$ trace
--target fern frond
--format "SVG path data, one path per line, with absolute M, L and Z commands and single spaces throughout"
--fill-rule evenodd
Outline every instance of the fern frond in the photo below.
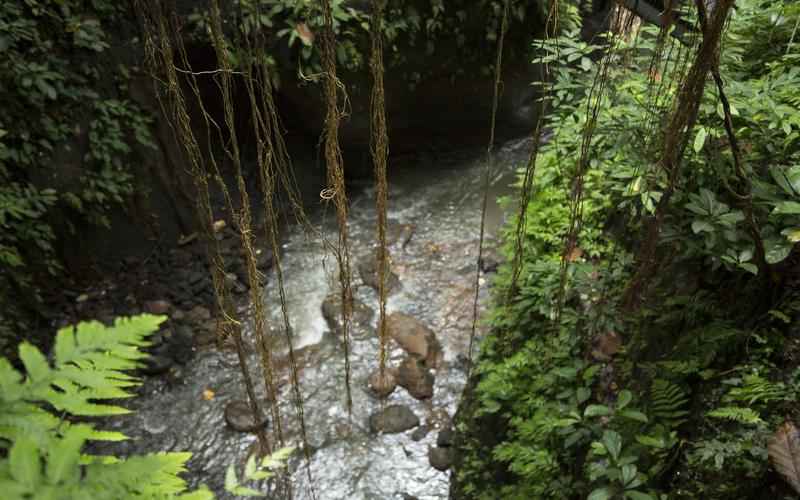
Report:
M 686 410 L 689 400 L 683 389 L 678 385 L 663 379 L 657 379 L 653 381 L 650 393 L 650 414 L 654 422 L 660 422 L 671 429 L 680 426 L 684 421 L 689 412 Z
M 707 413 L 706 415 L 710 417 L 729 420 L 748 425 L 755 425 L 763 422 L 759 414 L 755 411 L 749 408 L 735 407 L 721 407 Z
M 744 376 L 741 386 L 732 388 L 724 397 L 724 402 L 742 402 L 751 405 L 759 403 L 769 403 L 775 401 L 782 401 L 792 398 L 784 384 L 780 383 L 774 383 L 757 375 L 751 375 Z

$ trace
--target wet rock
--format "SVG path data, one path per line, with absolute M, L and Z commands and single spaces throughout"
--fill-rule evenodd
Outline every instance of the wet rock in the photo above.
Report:
M 239 432 L 254 432 L 268 424 L 268 419 L 264 415 L 262 422 L 256 422 L 251 409 L 249 403 L 245 401 L 237 400 L 231 402 L 226 405 L 224 414 L 227 425 L 232 429 Z
M 486 255 L 481 258 L 480 264 L 481 270 L 485 274 L 496 273 L 499 267 L 500 263 L 499 258 L 494 255 Z
M 192 323 L 204 323 L 211 319 L 211 315 L 210 311 L 206 308 L 202 306 L 196 306 L 188 311 L 186 315 L 186 320 Z
M 262 271 L 270 269 L 273 265 L 274 260 L 273 251 L 266 249 L 262 250 L 257 250 L 257 268 Z
M 185 326 L 180 326 L 175 331 L 170 339 L 168 352 L 175 361 L 181 364 L 185 364 L 193 357 L 193 350 L 194 336 L 192 330 Z
M 455 437 L 455 433 L 452 426 L 447 426 L 440 431 L 437 438 L 437 446 L 443 448 L 448 448 L 453 446 Z
M 387 328 L 389 336 L 395 340 L 407 353 L 423 360 L 428 368 L 438 368 L 442 358 L 442 348 L 433 331 L 412 316 L 396 311 L 387 317 Z
M 377 260 L 374 256 L 370 254 L 360 259 L 357 268 L 362 281 L 367 285 L 377 291 L 379 287 L 378 265 Z M 387 263 L 387 269 L 385 285 L 387 294 L 391 293 L 399 287 L 400 283 L 399 277 L 395 273 L 391 271 L 391 265 Z
M 147 301 L 143 304 L 143 308 L 144 312 L 155 315 L 164 315 L 168 313 L 172 307 L 168 301 L 164 300 L 154 300 L 152 301 Z
M 421 425 L 413 431 L 411 435 L 411 439 L 416 442 L 420 441 L 426 437 L 430 432 L 431 428 L 427 425 Z
M 354 297 L 353 301 L 351 321 L 351 334 L 356 338 L 365 338 L 369 332 L 372 319 L 375 313 L 371 308 Z M 340 336 L 342 331 L 341 304 L 341 295 L 338 293 L 331 293 L 323 300 L 322 307 L 322 313 L 331 331 Z
M 429 464 L 436 469 L 443 472 L 447 470 L 452 466 L 453 460 L 453 451 L 451 448 L 431 447 L 428 452 Z
M 433 397 L 434 377 L 421 360 L 413 356 L 409 356 L 403 361 L 398 370 L 397 376 L 398 384 L 403 387 L 414 397 L 418 399 L 427 399 Z
M 173 364 L 173 359 L 167 355 L 159 353 L 151 356 L 143 360 L 143 366 L 139 368 L 139 371 L 144 374 L 150 376 L 159 375 L 167 372 Z
M 389 434 L 404 432 L 417 426 L 421 423 L 419 419 L 411 409 L 403 405 L 392 405 L 371 415 L 369 419 L 369 426 L 372 432 Z
M 195 285 L 204 281 L 207 276 L 205 272 L 197 270 L 191 271 L 187 274 L 186 279 L 186 283 L 189 285 Z
M 416 226 L 413 224 L 390 223 L 387 232 L 387 241 L 391 244 L 399 244 L 404 249 L 410 242 L 416 230 Z
M 372 394 L 379 398 L 384 398 L 391 394 L 397 387 L 397 379 L 390 369 L 385 369 L 382 375 L 378 367 L 368 378 L 368 386 Z
M 242 294 L 248 291 L 248 287 L 239 280 L 236 274 L 230 273 L 226 273 L 225 278 L 226 283 L 231 290 L 238 294 Z

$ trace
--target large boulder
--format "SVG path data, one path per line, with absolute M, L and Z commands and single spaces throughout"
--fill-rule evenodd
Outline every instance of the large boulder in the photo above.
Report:
M 369 426 L 371 431 L 375 433 L 399 433 L 404 432 L 418 426 L 420 422 L 419 418 L 407 406 L 401 405 L 392 405 L 371 415 L 369 419 Z
M 393 339 L 410 355 L 419 358 L 430 368 L 438 368 L 443 356 L 442 348 L 433 331 L 412 316 L 396 311 L 387 317 L 387 329 L 389 336 Z
M 433 396 L 434 380 L 434 376 L 420 359 L 413 356 L 408 356 L 402 363 L 398 369 L 397 374 L 398 384 L 404 388 L 414 397 L 418 399 L 428 399 Z

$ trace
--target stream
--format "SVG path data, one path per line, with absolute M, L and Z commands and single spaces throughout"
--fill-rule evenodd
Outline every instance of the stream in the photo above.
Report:
M 288 310 L 293 329 L 308 440 L 311 449 L 310 472 L 300 451 L 289 462 L 294 499 L 443 499 L 448 497 L 449 472 L 439 472 L 429 464 L 428 449 L 436 443 L 438 431 L 454 415 L 466 378 L 466 357 L 472 321 L 472 299 L 485 163 L 485 155 L 481 150 L 390 160 L 389 238 L 392 269 L 401 283 L 388 298 L 387 313 L 405 312 L 431 328 L 444 349 L 444 360 L 435 373 L 434 396 L 421 402 L 399 386 L 388 398 L 385 405 L 402 404 L 410 408 L 431 431 L 416 442 L 409 432 L 394 434 L 371 434 L 368 423 L 369 416 L 381 408 L 381 402 L 368 391 L 366 379 L 378 367 L 377 292 L 364 284 L 357 270 L 359 263 L 374 256 L 376 243 L 374 186 L 350 186 L 350 243 L 355 297 L 376 312 L 367 323 L 354 322 L 350 355 L 353 411 L 349 421 L 345 400 L 343 348 L 339 336 L 331 332 L 320 307 L 327 294 L 337 290 L 335 260 L 319 240 L 308 237 L 297 225 L 284 232 L 282 258 Z M 241 467 L 257 441 L 253 434 L 233 432 L 225 423 L 224 412 L 227 402 L 246 399 L 234 351 L 207 349 L 197 351 L 177 382 L 148 377 L 138 396 L 126 402 L 133 414 L 111 420 L 111 429 L 124 432 L 133 439 L 113 446 L 120 455 L 161 451 L 192 451 L 186 476 L 192 486 L 206 484 L 221 498 L 232 498 L 223 488 L 226 467 L 233 462 Z M 270 333 L 275 339 L 283 433 L 288 446 L 302 447 L 293 398 L 274 269 L 267 275 L 266 299 Z M 507 142 L 497 148 L 486 221 L 488 247 L 505 217 L 495 198 L 512 192 L 515 168 L 525 164 L 530 150 L 529 138 Z M 334 208 L 310 208 L 308 213 L 313 224 L 335 242 L 336 230 Z M 251 323 L 245 329 L 249 363 L 259 394 L 264 394 Z M 389 365 L 397 366 L 405 356 L 401 348 L 390 341 Z M 486 303 L 490 274 L 481 276 L 481 303 Z M 240 304 L 241 317 L 252 317 L 248 303 Z

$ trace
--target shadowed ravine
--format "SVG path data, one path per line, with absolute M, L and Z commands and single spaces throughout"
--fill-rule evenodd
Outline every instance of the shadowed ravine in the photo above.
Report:
M 351 353 L 353 413 L 350 427 L 345 404 L 343 349 L 338 334 L 331 333 L 320 307 L 326 296 L 336 289 L 334 257 L 324 252 L 322 242 L 308 239 L 298 227 L 289 228 L 283 242 L 283 264 L 289 313 L 294 331 L 309 443 L 312 449 L 311 472 L 317 499 L 402 499 L 408 495 L 423 499 L 446 499 L 450 475 L 430 466 L 427 449 L 436 443 L 438 431 L 453 415 L 465 381 L 465 360 L 471 324 L 472 296 L 485 155 L 479 152 L 441 154 L 436 158 L 394 163 L 390 166 L 389 235 L 392 269 L 401 283 L 390 295 L 386 311 L 407 313 L 433 329 L 444 350 L 444 361 L 435 373 L 434 396 L 429 400 L 420 402 L 399 386 L 385 403 L 407 405 L 430 430 L 419 442 L 411 438 L 413 430 L 396 434 L 374 435 L 369 430 L 368 417 L 382 406 L 368 391 L 366 379 L 378 367 L 377 293 L 363 282 L 357 269 L 375 250 L 374 191 L 351 188 L 350 234 L 355 297 L 375 312 L 366 325 L 355 322 Z M 187 476 L 193 485 L 205 483 L 221 498 L 229 497 L 222 488 L 226 466 L 244 461 L 255 440 L 254 435 L 236 432 L 225 426 L 224 411 L 227 402 L 245 397 L 234 351 L 200 350 L 185 368 L 179 382 L 171 384 L 160 378 L 147 379 L 140 396 L 128 402 L 134 414 L 116 419 L 111 426 L 134 438 L 123 445 L 123 454 L 184 449 L 193 453 Z M 270 326 L 279 350 L 280 407 L 287 444 L 300 447 L 300 440 L 290 384 L 290 373 L 281 323 L 274 269 L 268 277 L 267 298 Z M 505 143 L 497 152 L 491 199 L 509 192 L 514 168 L 526 162 L 530 144 L 529 140 Z M 300 453 L 290 463 L 296 498 L 311 498 L 304 462 Z M 332 209 L 311 214 L 313 223 L 335 238 L 335 221 Z M 503 219 L 499 207 L 491 201 L 487 214 L 487 231 L 493 236 Z M 390 364 L 395 367 L 405 358 L 401 347 L 391 342 Z M 246 326 L 251 370 L 259 366 L 252 345 L 252 326 Z

